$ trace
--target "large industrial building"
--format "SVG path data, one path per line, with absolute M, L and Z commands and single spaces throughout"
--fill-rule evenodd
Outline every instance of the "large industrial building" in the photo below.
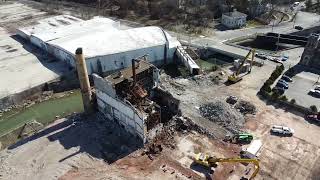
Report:
M 131 59 L 138 57 L 148 55 L 148 60 L 154 64 L 158 65 L 172 61 L 177 47 L 180 43 L 159 27 L 153 27 L 131 28 L 124 26 L 120 26 L 120 23 L 107 18 L 96 17 L 88 21 L 84 21 L 74 17 L 64 15 L 43 20 L 35 26 L 19 29 L 17 34 L 56 58 L 67 63 L 71 67 L 75 67 L 75 51 L 78 47 L 82 47 L 84 52 L 89 74 L 95 73 L 102 74 L 107 74 L 116 70 L 125 68 L 131 65 Z

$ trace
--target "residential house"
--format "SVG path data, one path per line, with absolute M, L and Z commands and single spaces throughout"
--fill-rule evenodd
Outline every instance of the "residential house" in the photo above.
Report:
M 238 28 L 242 27 L 246 25 L 246 21 L 247 15 L 243 13 L 239 12 L 235 10 L 232 12 L 230 12 L 222 14 L 221 21 L 221 23 L 225 26 L 229 28 Z

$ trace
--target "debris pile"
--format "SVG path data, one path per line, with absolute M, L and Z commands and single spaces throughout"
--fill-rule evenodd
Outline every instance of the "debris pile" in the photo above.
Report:
M 222 101 L 215 101 L 217 102 L 213 102 L 206 104 L 204 104 L 200 106 L 200 112 L 202 116 L 210 120 L 211 121 L 216 123 L 224 127 L 229 131 L 232 133 L 237 133 L 243 125 L 245 122 L 243 115 L 234 109 L 228 104 Z
M 145 149 L 142 154 L 143 155 L 147 155 L 151 161 L 152 160 L 155 158 L 153 157 L 155 157 L 161 153 L 163 149 L 163 147 L 167 147 L 173 149 L 174 149 L 176 144 L 174 139 L 175 127 L 172 123 L 170 123 L 165 126 L 162 129 L 147 145 L 145 148 Z
M 40 123 L 35 120 L 33 120 L 33 121 L 25 123 L 25 124 L 22 129 L 20 135 L 20 137 L 24 137 L 23 138 L 27 137 L 36 133 L 42 129 L 44 128 L 43 124 Z
M 245 115 L 248 114 L 255 114 L 257 110 L 256 109 L 255 105 L 254 105 L 250 102 L 242 100 L 238 102 L 235 106 L 236 109 L 240 112 Z
M 186 132 L 195 131 L 201 134 L 206 135 L 211 138 L 216 138 L 216 136 L 211 132 L 195 123 L 190 119 L 186 117 L 175 117 L 173 121 L 171 121 L 175 123 L 175 127 L 176 131 L 185 133 Z
M 236 103 L 237 103 L 238 99 L 236 96 L 228 96 L 226 100 L 227 103 L 233 105 Z
M 146 155 L 152 160 L 159 155 L 162 151 L 164 147 L 175 149 L 176 147 L 176 143 L 174 139 L 174 134 L 178 132 L 182 133 L 186 133 L 191 131 L 195 131 L 201 134 L 207 135 L 207 136 L 212 138 L 216 138 L 215 135 L 204 128 L 201 127 L 188 118 L 179 116 L 174 116 L 170 121 L 163 126 L 161 131 L 151 140 L 152 139 L 149 139 L 150 141 L 144 149 L 144 150 L 141 155 Z

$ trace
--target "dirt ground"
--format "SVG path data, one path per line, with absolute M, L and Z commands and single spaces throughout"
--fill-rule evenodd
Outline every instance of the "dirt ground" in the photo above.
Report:
M 251 165 L 245 166 L 241 164 L 218 164 L 213 172 L 200 166 L 194 164 L 192 158 L 194 153 L 203 152 L 220 157 L 237 157 L 242 146 L 221 142 L 226 133 L 225 129 L 212 122 L 200 116 L 199 109 L 200 105 L 217 99 L 224 100 L 229 95 L 235 95 L 241 99 L 249 101 L 257 107 L 257 113 L 246 117 L 247 121 L 242 130 L 251 132 L 258 139 L 262 139 L 263 145 L 259 156 L 261 168 L 256 179 L 302 180 L 307 179 L 315 180 L 319 179 L 320 145 L 320 127 L 309 123 L 302 118 L 301 114 L 269 104 L 263 101 L 255 95 L 274 69 L 276 65 L 267 61 L 263 67 L 254 67 L 252 73 L 244 77 L 242 81 L 233 85 L 225 85 L 224 83 L 230 71 L 226 69 L 209 74 L 188 78 L 171 78 L 162 74 L 162 86 L 171 92 L 177 98 L 181 100 L 180 107 L 183 115 L 214 134 L 215 139 L 211 139 L 204 135 L 194 132 L 179 132 L 174 135 L 175 145 L 173 149 L 165 147 L 161 153 L 154 156 L 153 160 L 142 154 L 144 150 L 134 139 L 123 132 L 121 128 L 98 116 L 87 117 L 85 121 L 78 121 L 76 117 L 59 120 L 42 131 L 0 152 L 0 179 L 7 180 L 18 180 L 31 179 L 35 180 L 50 179 L 72 180 L 77 179 L 149 179 L 239 179 L 243 176 L 249 177 L 250 173 L 246 175 L 247 170 L 253 171 Z M 295 129 L 294 137 L 281 137 L 270 135 L 270 127 L 275 124 L 285 125 Z M 10 23 L 6 28 L 13 29 Z M 216 76 L 221 79 L 216 81 Z
M 228 95 L 236 95 L 255 104 L 258 109 L 258 113 L 246 117 L 247 121 L 243 129 L 252 133 L 256 139 L 262 139 L 263 145 L 259 156 L 260 162 L 260 170 L 256 179 L 310 179 L 315 180 L 319 177 L 320 141 L 319 127 L 306 121 L 298 114 L 285 109 L 279 109 L 260 100 L 256 95 L 257 91 L 274 68 L 275 64 L 268 64 L 260 68 L 255 68 L 251 74 L 244 77 L 242 81 L 235 85 L 227 86 L 222 83 L 215 83 L 210 79 L 219 73 L 196 77 L 189 79 L 177 78 L 173 79 L 164 75 L 163 86 L 171 85 L 175 97 L 183 98 L 181 105 L 182 114 L 209 130 L 215 135 L 217 139 L 213 139 L 193 131 L 189 132 L 178 132 L 174 134 L 174 148 L 169 148 L 165 146 L 162 152 L 153 156 L 152 160 L 143 154 L 144 149 L 140 147 L 118 127 L 98 117 L 90 118 L 86 121 L 78 121 L 74 119 L 60 120 L 42 132 L 4 150 L 0 152 L 0 179 L 59 179 L 63 180 L 84 179 L 223 179 L 238 179 L 249 176 L 253 171 L 253 165 L 219 163 L 217 167 L 212 170 L 207 169 L 193 163 L 193 157 L 195 153 L 203 152 L 220 157 L 238 157 L 242 146 L 231 144 L 222 141 L 224 129 L 200 117 L 197 106 L 216 98 L 224 99 Z M 294 137 L 281 137 L 270 135 L 269 130 L 272 124 L 286 125 L 295 129 Z M 221 76 L 222 81 L 226 78 L 227 69 L 225 75 Z

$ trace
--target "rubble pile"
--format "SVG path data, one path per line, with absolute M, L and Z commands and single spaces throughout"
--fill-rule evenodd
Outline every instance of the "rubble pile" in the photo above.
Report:
M 255 105 L 254 105 L 250 102 L 242 100 L 238 102 L 235 106 L 236 109 L 240 112 L 245 115 L 248 114 L 255 114 L 257 110 L 256 109 Z
M 146 155 L 148 156 L 150 160 L 152 160 L 162 152 L 163 148 L 163 147 L 167 147 L 173 149 L 176 147 L 176 143 L 174 139 L 175 127 L 172 123 L 168 123 L 167 125 L 162 128 L 160 132 L 151 140 L 152 139 L 149 139 L 150 141 L 144 149 L 142 155 Z
M 40 123 L 35 120 L 33 120 L 33 121 L 25 123 L 25 124 L 22 129 L 19 136 L 25 138 L 36 133 L 45 127 L 44 126 L 44 125 Z
M 221 101 L 218 101 L 209 103 L 200 106 L 200 112 L 202 116 L 208 119 L 213 122 L 217 123 L 217 124 L 222 126 L 232 133 L 237 133 L 243 125 L 245 122 L 243 115 L 236 110 L 231 107 L 230 105 L 225 102 Z
M 195 123 L 190 119 L 186 117 L 175 117 L 173 121 L 175 126 L 176 131 L 185 133 L 186 132 L 195 131 L 201 134 L 206 135 L 209 137 L 213 138 L 217 138 L 213 133 Z
M 201 134 L 207 135 L 209 137 L 214 138 L 218 138 L 211 132 L 210 132 L 204 128 L 201 127 L 195 123 L 190 119 L 186 117 L 178 116 L 174 116 L 169 122 L 165 124 L 160 132 L 147 144 L 142 153 L 142 155 L 146 155 L 152 160 L 159 155 L 162 151 L 164 147 L 170 148 L 172 149 L 176 148 L 176 143 L 174 139 L 174 134 L 178 132 L 182 133 L 186 133 L 191 131 L 195 131 Z

